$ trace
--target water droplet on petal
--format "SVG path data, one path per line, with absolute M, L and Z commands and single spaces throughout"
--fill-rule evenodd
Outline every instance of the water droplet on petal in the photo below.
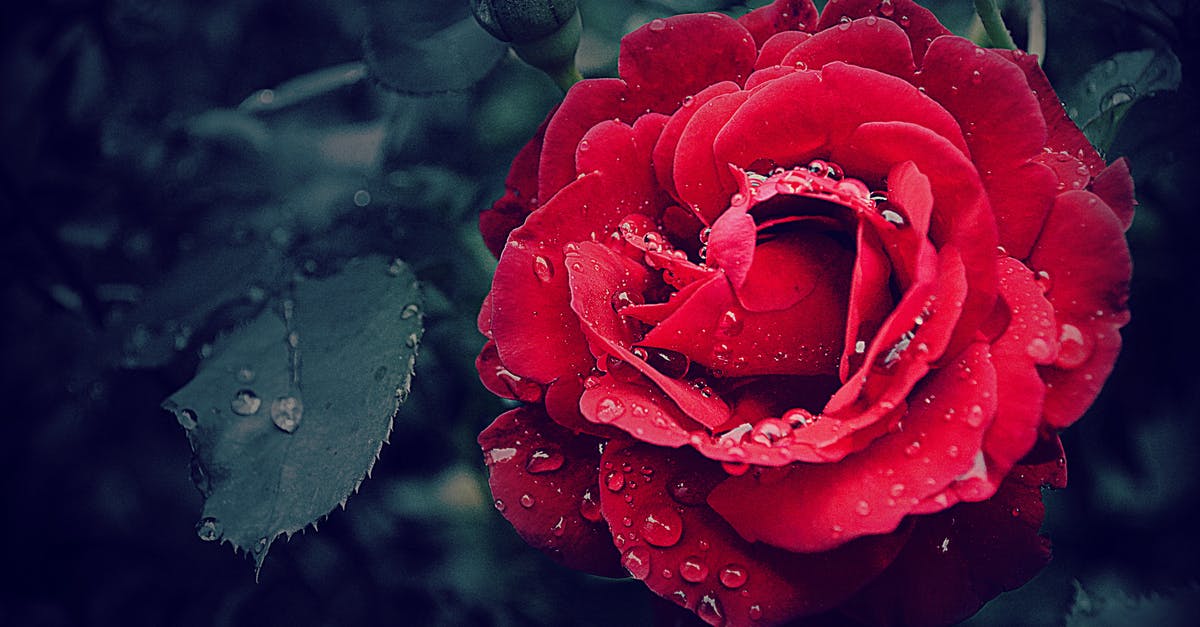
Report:
M 668 484 L 668 492 L 673 499 L 681 504 L 688 505 L 698 505 L 705 501 L 706 495 L 702 494 L 700 490 L 696 488 L 696 482 L 694 478 L 686 477 L 677 477 Z
M 879 13 L 885 17 L 890 16 L 894 13 L 894 7 L 893 0 L 881 0 L 878 9 Z
M 254 391 L 247 389 L 241 389 L 236 392 L 231 402 L 231 410 L 236 414 L 242 416 L 247 416 L 255 414 L 259 409 L 262 402 Z
M 693 555 L 684 559 L 680 564 L 678 570 L 681 577 L 687 581 L 694 583 L 698 583 L 703 581 L 707 578 L 709 570 L 701 557 Z
M 1027 355 L 1036 362 L 1041 363 L 1045 362 L 1051 356 L 1051 349 L 1048 343 L 1043 338 L 1035 338 L 1030 341 L 1026 348 Z
M 1081 366 L 1090 358 L 1092 349 L 1082 332 L 1077 326 L 1068 323 L 1061 326 L 1060 336 L 1061 348 L 1055 365 L 1069 369 Z
M 198 417 L 195 411 L 190 409 L 183 409 L 175 413 L 179 424 L 186 430 L 192 430 L 198 425 Z
M 718 332 L 723 335 L 729 337 L 733 337 L 738 335 L 744 330 L 744 322 L 740 316 L 734 310 L 727 310 L 721 317 L 718 323 Z
M 593 493 L 591 489 L 587 489 L 582 496 L 579 509 L 582 517 L 591 522 L 599 522 L 602 517 L 599 501 Z
M 904 484 L 900 483 L 896 483 L 891 486 L 889 492 L 890 496 L 898 498 L 904 493 L 905 488 Z
M 303 415 L 303 404 L 300 399 L 292 396 L 276 398 L 272 403 L 270 410 L 270 415 L 273 423 L 280 429 L 288 433 L 293 433 L 298 427 Z
M 588 140 L 582 139 L 578 145 L 578 151 L 582 152 L 586 152 L 590 148 L 590 144 Z
M 982 82 L 982 76 L 980 70 L 973 70 L 971 75 L 970 82 L 977 85 Z
M 544 283 L 548 283 L 553 279 L 554 273 L 554 268 L 551 262 L 547 257 L 540 255 L 533 256 L 533 271 L 538 280 Z
M 691 364 L 690 359 L 684 354 L 671 350 L 652 347 L 634 347 L 634 354 L 644 360 L 649 365 L 670 378 L 679 379 L 685 376 Z
M 751 620 L 756 621 L 761 620 L 763 613 L 761 606 L 756 604 L 749 606 L 748 611 L 748 615 Z
M 699 600 L 696 610 L 697 616 L 709 624 L 716 626 L 722 626 L 726 623 L 723 614 L 723 609 L 718 599 L 714 596 L 710 594 L 706 594 Z
M 694 102 L 694 96 L 689 95 L 682 98 L 682 107 L 690 107 Z
M 595 416 L 597 420 L 603 423 L 610 423 L 622 417 L 625 413 L 625 407 L 624 403 L 621 399 L 614 397 L 605 397 L 599 401 L 596 409 Z
M 649 25 L 649 30 L 657 32 L 661 32 L 666 28 L 667 24 L 665 20 L 660 18 L 658 18 L 651 21 Z
M 506 510 L 506 505 L 503 500 L 497 498 L 494 502 L 494 506 L 496 510 L 502 513 Z
M 870 504 L 866 500 L 861 500 L 856 503 L 855 509 L 856 513 L 862 516 L 866 516 L 870 514 L 871 510 Z
M 978 405 L 972 405 L 968 411 L 966 421 L 969 426 L 974 427 L 978 427 L 982 424 L 984 416 L 983 409 Z
M 550 448 L 548 449 L 538 449 L 531 453 L 526 465 L 526 469 L 531 473 L 536 474 L 541 474 L 555 471 L 561 468 L 565 461 L 565 457 L 556 449 Z
M 624 487 L 625 483 L 624 474 L 619 471 L 613 471 L 608 474 L 606 478 L 605 484 L 608 489 L 613 492 L 620 492 Z
M 205 517 L 198 522 L 195 528 L 198 537 L 205 542 L 211 542 L 217 540 L 221 535 L 221 526 L 218 520 L 212 517 Z
M 726 587 L 732 589 L 736 589 L 744 585 L 748 578 L 748 570 L 743 566 L 739 564 L 729 564 L 722 569 L 718 576 L 719 581 Z
M 535 501 L 533 497 L 529 494 L 525 494 L 520 497 L 519 501 L 522 507 L 527 509 L 531 508 L 535 505 Z
M 649 544 L 660 547 L 669 547 L 675 545 L 679 540 L 682 534 L 683 524 L 681 517 L 674 510 L 663 508 L 646 515 L 640 527 L 641 536 Z
M 639 545 L 631 548 L 622 555 L 622 564 L 630 573 L 634 577 L 638 579 L 644 579 L 649 575 L 651 567 L 651 555 L 649 550 L 644 546 Z

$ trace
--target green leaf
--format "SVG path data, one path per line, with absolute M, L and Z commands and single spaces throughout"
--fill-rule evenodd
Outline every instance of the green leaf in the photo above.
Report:
M 391 429 L 396 410 L 407 397 L 422 329 L 420 289 L 407 265 L 372 257 L 352 260 L 334 277 L 297 282 L 291 296 L 218 342 L 193 379 L 163 403 L 185 429 L 194 452 L 193 479 L 206 499 L 197 532 L 203 540 L 229 542 L 237 549 L 249 551 L 260 569 L 270 544 L 282 533 L 289 537 L 345 503 L 371 469 Z
M 1131 625 L 1154 625 L 1160 627 L 1169 627 L 1193 625 L 1197 610 L 1200 606 L 1200 589 L 1193 585 L 1167 594 L 1152 593 L 1145 596 L 1131 596 L 1124 591 L 1111 585 L 1101 592 L 1087 592 L 1079 583 L 1075 582 L 1076 593 L 1071 611 L 1066 618 L 1065 627 L 1123 627 Z
M 1089 69 L 1080 82 L 1065 98 L 1068 113 L 1093 145 L 1103 153 L 1110 146 L 1125 115 L 1135 103 L 1156 93 L 1176 89 L 1181 79 L 1181 67 L 1178 58 L 1168 49 L 1163 48 L 1118 53 Z
M 370 5 L 371 24 L 364 39 L 364 52 L 369 74 L 386 87 L 399 93 L 412 95 L 431 94 L 462 90 L 470 87 L 487 75 L 508 50 L 507 45 L 495 39 L 482 29 L 466 11 L 467 3 L 419 3 L 408 0 L 380 0 Z

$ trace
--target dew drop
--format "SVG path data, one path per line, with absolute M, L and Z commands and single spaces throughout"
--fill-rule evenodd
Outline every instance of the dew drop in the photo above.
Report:
M 982 81 L 982 76 L 980 70 L 973 70 L 970 79 L 971 84 L 979 85 Z
M 733 337 L 739 335 L 744 329 L 744 321 L 734 310 L 727 310 L 721 317 L 718 323 L 718 332 L 723 335 L 729 337 Z
M 878 10 L 880 14 L 886 17 L 893 15 L 894 11 L 894 7 L 893 0 L 881 0 L 879 5 Z
M 599 522 L 602 517 L 600 505 L 595 495 L 593 494 L 591 489 L 587 489 L 582 496 L 579 509 L 582 517 L 591 522 Z
M 651 21 L 649 25 L 649 30 L 656 32 L 661 32 L 666 28 L 667 24 L 665 20 L 660 18 L 658 18 Z
M 856 503 L 855 509 L 856 513 L 862 516 L 866 516 L 870 514 L 871 510 L 870 504 L 866 500 L 861 500 Z
M 763 613 L 761 606 L 757 604 L 754 605 L 751 605 L 748 609 L 748 616 L 751 620 L 756 621 L 761 620 Z
M 622 560 L 622 564 L 630 573 L 634 577 L 638 579 L 644 579 L 649 575 L 651 568 L 651 557 L 649 549 L 639 545 L 631 548 L 623 554 Z
M 764 445 L 769 446 L 791 434 L 791 428 L 785 420 L 770 418 L 766 418 L 757 423 L 751 432 L 751 439 L 756 442 Z
M 639 528 L 642 537 L 649 544 L 660 547 L 670 547 L 678 543 L 683 531 L 683 522 L 679 514 L 672 509 L 663 508 L 646 515 Z
M 412 303 L 403 308 L 400 315 L 400 319 L 410 319 L 416 316 L 420 313 L 420 308 L 418 304 Z
M 1091 356 L 1091 348 L 1086 341 L 1082 331 L 1075 325 L 1067 323 L 1061 326 L 1060 337 L 1061 346 L 1056 365 L 1069 369 L 1078 367 L 1084 364 Z
M 1041 289 L 1043 293 L 1049 292 L 1052 288 L 1052 282 L 1050 273 L 1044 270 L 1043 270 L 1036 273 L 1035 281 Z
M 919 441 L 913 441 L 907 446 L 904 451 L 905 455 L 911 458 L 916 456 L 920 451 L 921 446 Z
M 608 489 L 613 492 L 618 492 L 623 489 L 625 484 L 624 473 L 617 471 L 613 471 L 607 475 L 605 484 Z
M 525 494 L 520 497 L 519 501 L 522 507 L 529 509 L 535 505 L 535 501 L 533 497 L 529 494 Z
M 726 587 L 731 589 L 735 589 L 739 588 L 745 584 L 748 578 L 748 571 L 744 566 L 735 563 L 725 566 L 718 575 L 719 582 Z
M 547 449 L 538 449 L 531 453 L 526 465 L 526 469 L 531 473 L 536 474 L 541 474 L 551 472 L 558 470 L 563 466 L 565 459 L 563 455 L 556 449 L 551 448 Z
M 499 499 L 495 499 L 493 504 L 496 510 L 502 513 L 506 510 L 506 505 L 503 500 Z
M 219 521 L 213 517 L 204 517 L 196 524 L 195 529 L 198 537 L 205 542 L 211 542 L 217 540 L 221 535 L 221 526 Z
M 880 212 L 881 217 L 887 222 L 894 225 L 899 228 L 904 226 L 907 224 L 905 218 L 898 212 L 890 209 L 886 209 Z
M 691 107 L 694 102 L 694 96 L 689 95 L 682 98 L 682 107 Z
M 900 483 L 895 483 L 890 487 L 889 494 L 893 497 L 897 498 L 901 496 L 904 492 L 905 488 L 904 484 Z
M 714 596 L 710 594 L 706 594 L 700 600 L 696 609 L 697 616 L 710 625 L 719 626 L 725 625 L 725 621 L 723 613 L 723 609 L 718 599 Z
M 247 416 L 255 414 L 259 409 L 262 402 L 254 391 L 247 389 L 240 389 L 235 394 L 231 402 L 231 410 L 236 414 L 242 416 Z
M 596 419 L 603 423 L 610 423 L 622 417 L 625 413 L 625 405 L 621 399 L 614 397 L 605 397 L 599 401 L 595 413 Z
M 179 424 L 186 430 L 192 430 L 198 425 L 198 417 L 195 411 L 190 409 L 183 409 L 175 413 Z
M 839 24 L 838 26 L 839 30 L 845 31 L 849 29 L 851 25 L 852 19 L 848 16 L 842 16 L 839 20 Z
M 685 376 L 691 364 L 690 359 L 684 354 L 671 350 L 652 347 L 640 347 L 634 347 L 634 354 L 641 358 L 649 365 L 663 374 L 674 379 L 679 379 Z
M 579 142 L 578 147 L 578 152 L 585 152 L 589 150 L 590 144 L 588 140 L 584 139 Z
M 686 505 L 697 505 L 703 503 L 706 497 L 700 490 L 696 488 L 694 479 L 689 477 L 677 477 L 669 483 L 668 490 L 669 494 L 676 502 Z
M 1035 338 L 1030 341 L 1026 348 L 1027 355 L 1036 362 L 1041 363 L 1045 362 L 1051 356 L 1051 349 L 1048 343 L 1043 338 Z
M 270 415 L 273 423 L 280 429 L 288 433 L 293 433 L 298 427 L 303 415 L 303 403 L 299 398 L 291 396 L 277 397 L 272 403 L 270 409 Z
M 544 283 L 548 283 L 553 279 L 554 273 L 554 268 L 549 259 L 541 255 L 534 255 L 532 264 L 533 271 L 538 280 Z
M 1010 511 L 1010 515 L 1014 518 L 1020 517 L 1021 511 L 1019 507 L 1013 507 Z
M 693 555 L 684 559 L 679 565 L 678 572 L 683 579 L 692 583 L 698 583 L 704 581 L 708 575 L 708 568 L 701 557 Z
M 978 427 L 982 424 L 984 416 L 983 409 L 978 405 L 972 405 L 969 409 L 967 414 L 966 423 L 972 427 Z

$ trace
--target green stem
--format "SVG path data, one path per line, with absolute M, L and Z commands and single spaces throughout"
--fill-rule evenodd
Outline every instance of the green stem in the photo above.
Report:
M 1043 0 L 1029 0 L 1028 33 L 1027 51 L 1037 56 L 1037 61 L 1040 66 L 1043 62 L 1046 52 L 1046 18 Z
M 1015 50 L 1016 46 L 1008 30 L 1005 26 L 996 0 L 975 0 L 975 6 L 990 40 L 992 47 L 1004 49 Z

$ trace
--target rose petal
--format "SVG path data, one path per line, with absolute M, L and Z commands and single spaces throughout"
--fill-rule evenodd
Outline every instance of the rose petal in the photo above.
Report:
M 490 208 L 480 213 L 479 224 L 485 243 L 494 256 L 498 258 L 509 233 L 523 222 L 526 216 L 537 206 L 538 180 L 538 166 L 546 128 L 557 111 L 556 106 L 541 124 L 533 136 L 518 153 L 514 159 L 505 182 L 506 194 Z
M 809 33 L 799 31 L 790 30 L 779 32 L 773 35 L 762 44 L 755 66 L 755 71 L 781 65 L 785 56 L 794 48 L 811 37 Z
M 678 109 L 684 97 L 694 94 L 709 86 L 726 80 L 741 84 L 752 70 L 757 53 L 754 42 L 749 33 L 737 22 L 720 13 L 681 15 L 652 21 L 622 38 L 618 62 L 618 73 L 628 84 L 632 92 L 651 110 L 668 113 Z M 705 42 L 703 46 L 696 46 L 697 41 Z
M 707 492 L 725 476 L 718 465 L 684 450 L 671 451 L 642 445 L 613 442 L 607 447 L 601 462 L 605 472 L 615 477 L 601 492 L 601 504 L 626 568 L 660 596 L 689 609 L 710 624 L 777 624 L 791 618 L 816 613 L 836 606 L 887 566 L 907 536 L 907 528 L 890 535 L 862 539 L 830 552 L 815 554 L 796 554 L 746 542 L 704 503 Z
M 603 523 L 595 506 L 601 494 L 598 483 L 601 440 L 572 434 L 551 422 L 539 406 L 525 406 L 502 414 L 478 437 L 489 471 L 489 484 L 498 509 L 510 522 L 525 542 L 543 551 L 566 566 L 604 576 L 617 576 L 620 572 L 617 553 L 612 550 L 610 533 Z
M 822 12 L 817 30 L 824 30 L 836 27 L 841 23 L 843 17 L 854 19 L 876 16 L 896 22 L 907 34 L 911 41 L 912 58 L 921 60 L 930 42 L 940 36 L 950 34 L 931 12 L 911 0 L 831 0 Z
M 883 250 L 877 232 L 863 221 L 858 228 L 856 244 L 857 255 L 855 261 L 847 317 L 844 347 L 839 368 L 839 378 L 844 383 L 848 380 L 851 371 L 861 368 L 866 348 L 866 339 L 874 336 L 892 308 L 893 302 L 888 284 L 891 273 L 891 264 Z M 859 348 L 859 341 L 863 342 L 861 352 Z
M 815 71 L 794 72 L 764 84 L 753 93 L 720 130 L 713 145 L 717 163 L 730 163 L 745 169 L 758 160 L 770 160 L 778 165 L 785 166 L 807 163 L 811 158 L 828 154 L 846 143 L 859 127 L 866 123 L 882 121 L 909 122 L 926 128 L 945 139 L 965 153 L 966 146 L 956 121 L 941 107 L 904 80 L 872 70 L 835 62 Z M 676 170 L 677 186 L 685 180 Z M 843 167 L 847 165 L 835 158 Z
M 1000 593 L 1021 586 L 1043 568 L 1050 559 L 1049 541 L 1038 533 L 1044 514 L 1039 480 L 1034 474 L 1043 474 L 1044 470 L 1031 466 L 1026 468 L 1032 482 L 1009 478 L 992 499 L 978 503 L 963 504 L 935 515 L 916 518 L 915 530 L 897 559 L 881 576 L 843 606 L 843 612 L 870 625 L 952 625 L 972 615 L 985 603 Z
M 1133 180 L 1130 174 L 1128 160 L 1122 156 L 1096 175 L 1091 185 L 1091 190 L 1112 208 L 1118 219 L 1127 231 L 1133 219 L 1136 202 Z
M 1037 96 L 1047 128 L 1046 150 L 1052 152 L 1064 152 L 1082 161 L 1089 170 L 1092 176 L 1099 174 L 1106 166 L 1103 159 L 1067 114 L 1059 98 L 1039 64 L 1035 55 L 1030 55 L 1018 50 L 1012 51 L 996 50 L 995 53 L 1009 58 L 1024 72 L 1029 86 Z
M 1119 329 L 1130 320 L 1127 302 L 1132 265 L 1122 223 L 1111 209 L 1093 193 L 1073 190 L 1058 196 L 1028 263 L 1031 268 L 1048 273 L 1051 286 L 1046 295 L 1058 314 L 1061 347 L 1056 364 L 1040 369 L 1048 387 L 1045 411 L 1047 423 L 1056 428 L 1063 428 L 1074 422 L 1094 400 L 1112 369 L 1121 344 Z
M 494 342 L 488 341 L 484 346 L 476 360 L 476 369 L 484 386 L 490 391 L 500 397 L 527 402 L 540 402 L 543 392 L 542 387 L 536 383 L 525 379 L 508 371 L 500 361 Z
M 749 12 L 738 20 L 752 35 L 760 47 L 765 47 L 765 43 L 775 35 L 790 31 L 810 31 L 816 24 L 818 20 L 817 10 L 811 0 L 776 0 L 771 4 Z
M 672 157 L 673 173 L 677 196 L 684 205 L 692 209 L 705 224 L 712 224 L 715 219 L 729 205 L 728 201 L 737 188 L 726 162 L 719 161 L 715 155 L 713 145 L 714 139 L 733 114 L 751 95 L 747 92 L 741 91 L 714 97 L 699 108 L 685 127 Z
M 909 39 L 905 32 L 893 22 L 872 17 L 846 22 L 819 32 L 790 51 L 779 64 L 787 66 L 819 68 L 831 62 L 841 62 L 870 69 L 911 81 L 915 70 Z
M 1023 71 L 1004 56 L 990 52 L 958 37 L 940 37 L 931 44 L 925 56 L 919 84 L 951 113 L 967 131 L 966 138 L 974 162 L 988 191 L 999 232 L 1000 243 L 1016 258 L 1024 258 L 1035 240 L 1054 197 L 1056 180 L 1047 168 L 1029 162 L 1041 154 L 1046 139 L 1045 124 L 1038 101 L 1030 90 Z
M 749 474 L 725 480 L 712 491 L 708 501 L 747 541 L 760 541 L 786 550 L 806 552 L 826 551 L 860 536 L 892 532 L 922 498 L 937 492 L 971 467 L 981 445 L 984 430 L 996 411 L 996 380 L 985 346 L 978 343 L 965 352 L 960 363 L 931 373 L 912 397 L 922 400 L 913 403 L 904 419 L 904 430 L 882 437 L 865 450 L 847 457 L 836 464 L 795 465 L 784 469 L 764 471 L 759 478 Z M 944 419 L 954 409 L 951 421 Z
M 645 282 L 644 270 L 637 264 L 601 245 L 586 242 L 567 255 L 570 272 L 571 306 L 577 314 L 589 336 L 609 354 L 633 366 L 659 386 L 691 419 L 710 427 L 722 424 L 729 417 L 728 407 L 718 398 L 703 393 L 689 384 L 664 374 L 636 356 L 615 336 L 622 323 L 610 304 L 614 293 L 624 290 L 636 292 Z
M 1014 259 L 1006 257 L 1000 261 L 1000 290 L 1007 324 L 1004 331 L 991 345 L 992 362 L 995 366 L 999 399 L 996 418 L 988 429 L 983 444 L 987 474 L 969 476 L 956 481 L 936 497 L 928 499 L 923 509 L 934 512 L 944 509 L 947 502 L 953 504 L 962 501 L 977 502 L 991 497 L 1016 463 L 1027 455 L 1037 441 L 1046 391 L 1037 366 L 1052 363 L 1057 356 L 1059 344 L 1053 306 L 1045 299 L 1041 287 L 1030 270 Z
M 653 159 L 656 176 L 662 188 L 666 190 L 677 200 L 683 201 L 676 190 L 674 182 L 674 157 L 682 134 L 694 115 L 706 104 L 714 98 L 739 91 L 737 84 L 729 81 L 724 81 L 707 87 L 683 101 L 683 105 L 673 114 L 663 130 L 653 152 Z
M 573 85 L 546 126 L 542 150 L 539 160 L 537 199 L 543 206 L 555 194 L 576 179 L 577 172 L 575 165 L 576 151 L 581 139 L 590 129 L 601 121 L 632 117 L 633 111 L 628 95 L 629 90 L 625 82 L 617 79 L 588 79 Z

